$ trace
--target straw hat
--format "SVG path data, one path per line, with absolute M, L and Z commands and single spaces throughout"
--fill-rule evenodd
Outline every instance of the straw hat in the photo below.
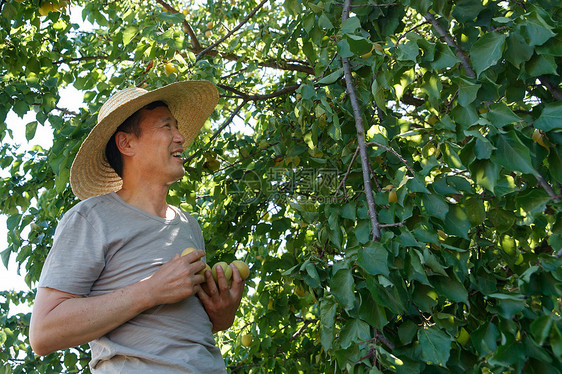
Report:
M 119 190 L 122 185 L 122 180 L 108 163 L 105 154 L 105 149 L 109 140 L 118 127 L 130 116 L 143 107 L 155 101 L 164 101 L 168 106 L 170 111 L 177 121 L 179 130 L 185 138 L 184 148 L 191 144 L 217 104 L 219 96 L 217 89 L 210 81 L 185 81 L 171 84 L 155 90 L 151 91 L 136 87 L 132 87 L 119 91 L 106 101 L 100 109 L 98 116 L 98 122 L 82 144 L 71 167 L 70 176 L 70 182 L 73 193 L 81 200 Z

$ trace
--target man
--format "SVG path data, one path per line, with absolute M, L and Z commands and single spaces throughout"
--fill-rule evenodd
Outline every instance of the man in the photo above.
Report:
M 182 151 L 191 143 L 218 102 L 218 93 L 215 86 L 205 80 L 175 83 L 150 92 L 139 88 L 124 89 L 113 96 L 99 109 L 98 122 L 82 145 L 71 168 L 71 187 L 76 196 L 83 200 L 67 212 L 57 227 L 52 248 L 47 258 L 40 278 L 30 326 L 30 341 L 35 353 L 42 355 L 89 342 L 92 354 L 90 366 L 94 373 L 217 373 L 226 371 L 221 354 L 216 346 L 212 333 L 231 327 L 243 293 L 244 282 L 233 265 L 233 282 L 229 288 L 222 269 L 218 270 L 218 286 L 214 281 L 210 272 L 200 273 L 204 268 L 204 242 L 200 227 L 192 216 L 166 203 L 168 187 L 184 175 Z M 178 255 L 188 246 L 199 249 L 185 256 Z

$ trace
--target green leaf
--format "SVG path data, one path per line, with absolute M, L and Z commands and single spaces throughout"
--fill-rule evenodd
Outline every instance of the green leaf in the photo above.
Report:
M 401 61 L 411 61 L 416 62 L 416 59 L 419 54 L 419 48 L 417 43 L 413 41 L 408 41 L 404 44 L 400 44 L 397 48 L 397 59 Z
M 533 168 L 529 149 L 521 142 L 514 129 L 504 134 L 498 134 L 496 147 L 498 147 L 493 157 L 497 163 L 512 171 L 519 171 L 526 174 L 536 174 L 536 170 Z
M 458 99 L 459 105 L 463 106 L 463 107 L 468 105 L 472 103 L 476 100 L 477 94 L 482 84 L 476 84 L 464 78 L 460 78 L 458 83 L 459 93 Z
M 350 17 L 343 22 L 341 28 L 341 33 L 344 34 L 354 34 L 357 29 L 361 28 L 361 24 L 359 18 L 355 16 L 351 17 Z
M 423 252 L 423 256 L 424 260 L 423 263 L 429 267 L 433 271 L 446 277 L 448 277 L 448 275 L 445 271 L 443 267 L 438 261 L 436 257 L 430 251 L 427 247 L 425 247 Z
M 358 251 L 358 257 L 357 264 L 362 268 L 368 273 L 373 276 L 381 274 L 387 276 L 389 275 L 388 260 L 388 252 L 380 242 L 370 242 L 369 245 Z
M 412 299 L 416 306 L 418 306 L 422 311 L 426 312 L 431 313 L 432 309 L 437 305 L 438 299 L 438 295 L 436 291 L 431 287 L 421 284 L 415 284 L 415 291 L 413 294 Z
M 323 298 L 320 303 L 320 341 L 325 351 L 329 351 L 332 346 L 334 338 L 334 327 L 335 317 L 337 309 L 337 305 L 333 300 Z
M 408 274 L 408 280 L 416 280 L 421 283 L 427 285 L 431 285 L 426 275 L 426 273 L 421 263 L 423 256 L 418 250 L 412 248 L 410 251 L 408 258 L 409 258 L 409 267 L 407 268 Z
M 538 77 L 544 75 L 557 75 L 557 69 L 558 65 L 553 56 L 541 55 L 534 55 L 525 65 L 525 70 L 528 75 L 532 77 Z
M 343 67 L 336 70 L 318 81 L 318 84 L 325 85 L 333 84 L 335 82 L 340 79 L 343 75 Z
M 22 215 L 20 214 L 13 214 L 8 217 L 6 221 L 6 227 L 8 231 L 14 231 L 18 226 L 20 222 Z
M 551 38 L 544 44 L 535 48 L 537 54 L 541 54 L 550 55 L 558 57 L 562 57 L 562 35 L 558 34 Z
M 556 150 L 551 150 L 548 156 L 548 163 L 550 166 L 549 171 L 553 179 L 560 183 L 562 183 L 562 159 Z
M 502 56 L 503 48 L 505 43 L 506 35 L 494 32 L 490 32 L 485 34 L 473 44 L 470 54 L 470 60 L 475 72 L 478 76 L 485 70 L 494 65 L 499 61 Z
M 355 202 L 351 202 L 346 204 L 345 204 L 339 213 L 341 217 L 354 221 L 355 221 L 356 217 L 356 204 Z
M 453 12 L 453 16 L 460 22 L 466 22 L 474 20 L 484 8 L 481 1 L 477 0 L 457 0 Z
M 553 323 L 552 313 L 548 315 L 544 315 L 539 317 L 533 321 L 530 326 L 531 333 L 532 333 L 534 338 L 539 345 L 543 345 L 546 340 L 550 334 Z
M 449 210 L 448 204 L 442 199 L 438 196 L 434 194 L 423 194 L 422 200 L 423 206 L 427 212 L 431 216 L 436 217 L 444 221 L 447 214 Z
M 535 127 L 544 131 L 555 131 L 562 130 L 562 101 L 556 101 L 558 102 L 550 103 L 546 104 L 539 118 L 535 121 L 534 125 Z
M 445 277 L 437 276 L 430 279 L 431 284 L 435 287 L 439 294 L 445 296 L 448 300 L 456 302 L 461 302 L 469 306 L 468 293 L 465 287 L 459 281 L 452 277 Z
M 486 213 L 483 201 L 477 197 L 470 197 L 466 199 L 464 204 L 465 210 L 472 226 L 477 226 L 483 223 L 486 217 Z
M 552 27 L 548 25 L 545 21 L 536 11 L 532 11 L 529 15 L 525 17 L 525 23 L 521 27 L 521 33 L 523 34 L 529 45 L 533 46 L 537 45 L 542 45 L 552 37 L 556 35 L 552 30 Z
M 486 356 L 496 351 L 497 347 L 497 340 L 499 337 L 499 333 L 497 328 L 494 323 L 489 322 L 485 322 L 470 334 L 472 344 L 480 356 Z
M 5 268 L 7 268 L 9 263 L 9 259 L 11 254 L 11 248 L 8 248 L 0 252 L 0 258 Z
M 304 276 L 305 281 L 310 287 L 315 288 L 321 287 L 320 278 L 317 270 L 315 266 L 312 262 L 309 261 L 308 260 L 304 266 L 306 273 Z
M 432 327 L 418 330 L 418 334 L 419 346 L 421 350 L 421 356 L 424 361 L 444 367 L 449 359 L 452 339 L 450 336 L 435 327 Z
M 138 30 L 138 26 L 130 25 L 132 26 L 127 26 L 123 32 L 123 44 L 124 46 L 128 45 L 135 35 L 137 34 Z
M 444 221 L 444 228 L 446 233 L 468 239 L 468 232 L 471 226 L 467 215 L 465 211 L 460 206 L 456 205 L 451 205 Z
M 367 39 L 361 36 L 353 35 L 347 35 L 347 40 L 349 44 L 351 51 L 356 55 L 360 56 L 367 53 L 371 51 L 373 47 L 373 43 Z
M 350 269 L 341 269 L 336 272 L 331 280 L 330 285 L 332 292 L 340 304 L 343 306 L 345 310 L 349 310 L 353 308 L 355 300 L 354 289 L 354 282 L 352 274 Z
M 388 323 L 388 319 L 386 315 L 386 311 L 384 307 L 373 301 L 372 297 L 369 294 L 368 298 L 363 298 L 362 302 L 359 308 L 359 317 L 375 328 L 382 329 Z
M 474 149 L 475 154 L 477 158 L 481 160 L 482 159 L 488 160 L 491 156 L 492 152 L 496 149 L 490 142 L 489 140 L 483 137 L 480 137 L 476 139 L 476 143 Z
M 365 341 L 370 339 L 370 328 L 368 324 L 363 321 L 359 319 L 352 319 L 346 323 L 341 330 L 339 336 L 339 342 L 341 347 L 345 349 L 352 345 L 360 342 Z
M 496 230 L 500 233 L 502 233 L 508 230 L 512 227 L 515 222 L 515 218 L 513 214 L 505 210 L 499 209 L 493 209 L 488 212 L 488 217 L 490 221 L 494 226 Z
M 554 324 L 553 324 L 551 329 L 549 341 L 553 352 L 559 361 L 560 360 L 562 359 L 562 334 L 559 329 L 556 323 Z
M 521 63 L 528 61 L 532 56 L 534 52 L 533 47 L 528 44 L 520 33 L 514 32 L 516 33 L 511 33 L 507 39 L 507 49 L 505 55 L 507 60 L 513 64 L 516 68 L 520 67 Z
M 401 324 L 398 328 L 398 334 L 400 341 L 404 344 L 410 344 L 416 333 L 418 331 L 418 327 L 416 323 L 415 323 L 410 320 L 406 320 L 405 322 Z
M 525 301 L 521 297 L 521 295 L 515 295 L 507 294 L 495 293 L 488 296 L 496 299 L 496 307 L 498 314 L 504 318 L 510 319 L 514 316 L 522 311 L 525 307 Z
M 25 136 L 27 141 L 28 141 L 32 140 L 35 136 L 36 131 L 37 127 L 37 121 L 34 121 L 27 124 L 26 125 L 26 129 Z
M 323 13 L 322 13 L 319 18 L 318 20 L 318 24 L 322 29 L 329 30 L 333 29 L 334 27 L 333 25 L 327 16 Z
M 431 67 L 435 70 L 440 70 L 446 68 L 450 68 L 456 65 L 460 61 L 455 54 L 448 45 L 441 43 L 437 43 L 435 53 L 434 60 L 430 63 Z
M 542 211 L 544 209 L 544 205 L 551 199 L 547 192 L 543 189 L 533 189 L 525 193 L 521 194 L 517 197 L 517 205 L 526 212 L 530 212 L 538 208 Z
M 488 113 L 488 119 L 495 127 L 499 128 L 511 123 L 518 122 L 522 119 L 514 113 L 509 107 L 503 103 L 494 103 L 490 105 L 490 110 Z
M 355 235 L 355 236 L 359 242 L 359 243 L 364 244 L 370 241 L 371 239 L 371 221 L 367 219 L 363 219 L 365 220 L 360 220 L 357 224 L 354 231 Z

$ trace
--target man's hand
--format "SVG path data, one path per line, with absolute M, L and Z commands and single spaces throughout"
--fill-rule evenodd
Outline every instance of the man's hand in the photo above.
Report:
M 201 289 L 201 283 L 205 282 L 205 277 L 197 273 L 205 268 L 205 263 L 199 260 L 206 254 L 203 250 L 196 250 L 184 256 L 176 255 L 168 262 L 164 264 L 151 276 L 143 281 L 147 283 L 148 291 L 153 301 L 154 306 L 162 304 L 169 304 L 177 302 L 197 294 Z
M 239 306 L 243 294 L 245 282 L 241 277 L 239 272 L 235 265 L 230 265 L 232 269 L 232 285 L 230 289 L 222 268 L 219 265 L 216 270 L 218 286 L 214 280 L 210 271 L 205 272 L 206 283 L 202 285 L 201 290 L 197 293 L 208 314 L 210 319 L 213 324 L 213 332 L 229 329 L 228 328 L 233 324 L 236 312 Z

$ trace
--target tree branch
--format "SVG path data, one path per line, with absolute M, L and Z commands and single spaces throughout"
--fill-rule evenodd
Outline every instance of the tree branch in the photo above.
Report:
M 227 39 L 238 30 L 253 17 L 258 10 L 263 7 L 268 0 L 262 0 L 262 2 L 255 7 L 238 25 L 231 30 L 225 35 L 217 41 L 211 45 L 207 47 L 197 54 L 196 59 L 197 61 L 202 57 L 208 52 L 213 49 Z
M 59 111 L 65 114 L 70 115 L 75 117 L 79 115 L 78 113 L 74 112 L 64 108 L 62 108 L 55 106 L 54 109 Z M 31 105 L 36 106 L 41 106 L 44 104 L 40 103 L 34 103 Z
M 403 95 L 400 101 L 406 104 L 416 106 L 414 107 L 418 107 L 424 104 L 425 104 L 426 101 L 422 99 L 420 99 L 410 94 L 403 94 Z
M 391 6 L 398 5 L 398 3 L 384 3 L 382 4 L 365 4 L 349 5 L 349 8 L 370 7 L 387 7 Z M 335 3 L 338 5 L 343 6 L 341 5 L 345 6 L 345 3 Z
M 370 142 L 365 145 L 370 146 L 374 145 L 382 148 L 394 154 L 406 167 L 413 177 L 415 176 L 414 170 L 410 167 L 407 161 L 395 150 L 391 147 L 375 142 Z
M 200 51 L 202 48 L 192 28 L 188 22 L 184 19 L 182 22 L 182 27 L 183 25 L 184 30 L 189 36 L 192 42 L 193 50 L 196 51 Z M 156 0 L 156 2 L 165 8 L 169 12 L 174 14 L 180 12 L 162 0 Z
M 457 44 L 451 35 L 440 25 L 436 19 L 431 13 L 427 13 L 424 18 L 429 21 L 441 37 L 443 37 L 446 43 L 450 46 L 456 48 L 456 54 L 464 68 L 466 73 L 468 77 L 473 78 L 477 77 L 470 63 L 469 58 L 464 52 Z
M 54 110 L 55 109 L 65 114 L 70 115 L 76 117 L 80 114 L 77 113 L 64 108 L 60 108 L 56 106 L 55 106 Z
M 380 240 L 380 230 L 378 224 L 378 219 L 370 179 L 368 164 L 368 158 L 365 139 L 365 133 L 360 108 L 353 83 L 353 79 L 351 71 L 351 67 L 348 58 L 341 57 L 344 70 L 344 76 L 349 97 L 352 105 L 356 128 L 359 148 L 361 157 L 365 195 L 366 195 L 373 233 L 373 240 L 376 241 Z M 348 19 L 351 0 L 346 0 L 343 7 L 342 16 L 342 22 Z
M 347 194 L 345 188 L 345 184 L 346 181 L 350 173 L 352 166 L 356 159 L 359 153 L 359 147 L 357 147 L 355 152 L 350 162 L 347 170 L 342 180 L 338 186 L 336 190 L 336 194 L 340 189 L 343 185 L 344 189 L 343 187 L 344 198 L 347 199 Z
M 379 226 L 380 228 L 395 227 L 401 227 L 405 225 L 405 222 L 403 221 L 399 222 L 390 224 L 380 224 Z
M 543 75 L 539 77 L 540 82 L 543 84 L 556 100 L 561 101 L 562 99 L 562 91 L 559 90 L 556 86 L 551 83 L 547 76 Z
M 235 88 L 221 84 L 217 84 L 217 86 L 225 90 L 236 94 L 242 99 L 246 101 L 254 101 L 265 100 L 273 98 L 287 94 L 292 92 L 299 88 L 300 84 L 291 85 L 277 91 L 267 94 L 258 94 L 252 95 L 242 92 Z
M 75 58 L 66 59 L 62 59 L 53 63 L 53 64 L 57 65 L 63 63 L 67 63 L 84 61 L 93 60 L 105 60 L 109 59 L 109 56 L 99 55 L 101 56 L 87 56 Z M 131 59 L 130 59 L 126 59 L 130 61 L 135 61 Z
M 557 203 L 560 201 L 559 197 L 549 184 L 548 184 L 544 178 L 541 174 L 537 172 L 535 176 L 539 184 L 548 194 L 555 203 Z

